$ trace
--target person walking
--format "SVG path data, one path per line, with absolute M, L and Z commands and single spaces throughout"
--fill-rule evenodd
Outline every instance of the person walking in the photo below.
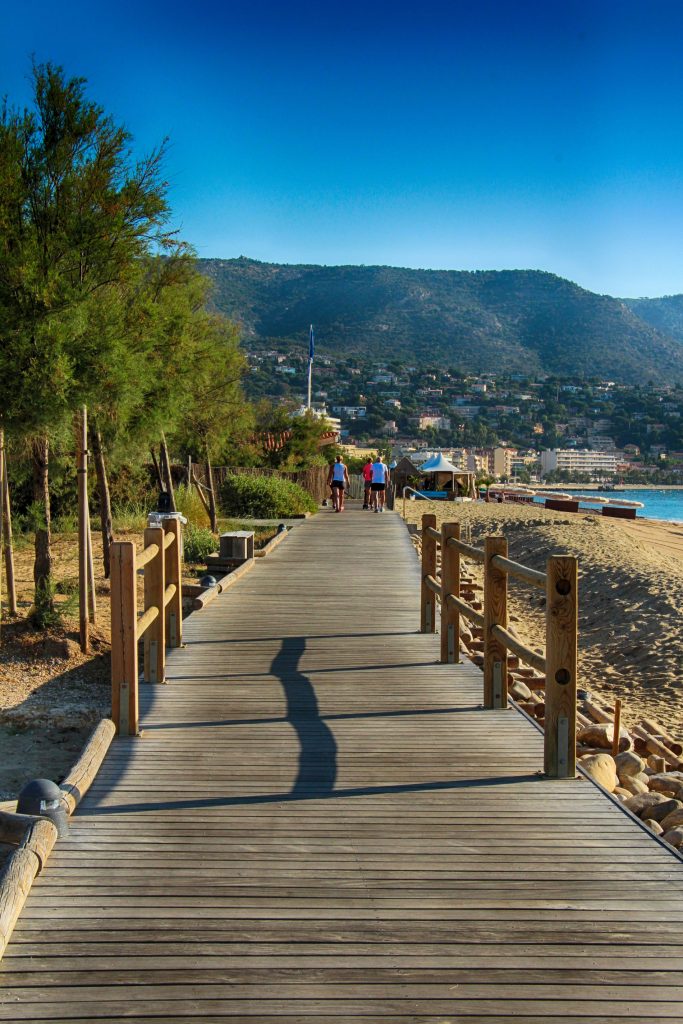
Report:
M 368 458 L 366 463 L 363 467 L 362 473 L 364 482 L 364 496 L 363 509 L 366 509 L 370 508 L 370 503 L 371 489 L 373 474 L 373 463 L 371 458 Z
M 335 512 L 340 512 L 344 510 L 344 495 L 350 484 L 347 466 L 342 461 L 341 455 L 337 455 L 335 462 L 330 467 L 328 475 L 328 485 L 331 486 L 333 506 Z
M 377 513 L 384 511 L 384 504 L 387 484 L 389 479 L 389 470 L 387 465 L 382 460 L 379 454 L 372 465 L 371 502 L 372 509 Z

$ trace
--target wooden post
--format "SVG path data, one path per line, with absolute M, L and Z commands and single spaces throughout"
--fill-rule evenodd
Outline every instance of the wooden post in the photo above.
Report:
M 165 609 L 165 628 L 167 644 L 171 647 L 182 647 L 182 577 L 181 554 L 181 523 L 177 520 L 165 520 L 164 528 L 165 534 L 172 534 L 175 538 L 174 543 L 165 551 L 165 576 L 166 586 L 173 585 L 177 589 Z
M 492 627 L 497 624 L 507 629 L 507 574 L 495 566 L 491 560 L 496 554 L 507 558 L 508 550 L 507 539 L 503 537 L 486 537 L 485 542 L 484 602 L 484 707 L 488 709 L 504 709 L 508 707 L 507 650 L 491 633 Z
M 217 507 L 215 495 L 212 466 L 207 448 L 206 457 L 206 473 L 208 486 L 209 504 L 210 529 L 212 533 L 218 533 L 217 511 Z
M 614 732 L 612 746 L 612 755 L 615 759 L 619 753 L 620 739 L 621 704 L 621 699 L 615 699 L 614 710 Z
M 80 645 L 82 653 L 88 653 L 89 649 L 88 581 L 88 511 L 87 488 L 87 408 L 82 406 L 80 418 L 77 422 L 77 470 L 78 492 L 78 545 L 79 567 L 79 611 Z
M 546 606 L 546 665 L 544 766 L 547 776 L 554 778 L 574 778 L 576 773 L 576 721 L 578 642 L 578 568 L 576 556 L 551 556 L 547 563 Z
M 144 681 L 150 683 L 163 683 L 165 678 L 165 616 L 164 612 L 165 574 L 164 532 L 161 526 L 146 527 L 144 534 L 144 545 L 146 549 L 151 543 L 159 546 L 159 552 L 144 566 L 144 611 L 155 606 L 160 612 L 144 633 Z
M 436 628 L 436 596 L 424 583 L 427 576 L 436 576 L 436 560 L 437 552 L 435 539 L 427 533 L 428 527 L 436 529 L 436 516 L 432 514 L 422 514 L 422 573 L 421 596 L 421 615 L 420 632 L 425 633 L 434 633 Z
M 120 736 L 136 735 L 138 731 L 138 676 L 136 566 L 135 545 L 131 542 L 113 542 L 110 553 L 111 567 L 111 626 L 112 718 Z
M 90 431 L 90 437 L 99 496 L 100 516 L 103 550 L 104 579 L 109 579 L 110 573 L 109 553 L 113 539 L 113 530 L 111 502 L 104 449 L 101 433 L 91 422 Z
M 157 458 L 153 447 L 150 447 L 150 451 L 158 487 L 161 492 L 165 491 L 164 479 L 163 479 Z
M 87 521 L 87 565 L 88 587 L 88 605 L 90 621 L 94 625 L 96 622 L 96 601 L 92 536 L 89 509 L 88 507 Z
M 0 472 L 3 481 L 2 504 L 2 510 L 0 517 L 2 524 L 2 539 L 4 551 L 8 606 L 10 614 L 17 615 L 17 604 L 13 550 L 9 482 L 7 472 L 7 461 L 6 450 L 0 436 L 0 446 L 2 450 L 2 468 Z
M 448 606 L 447 595 L 460 596 L 460 554 L 458 550 L 447 543 L 450 538 L 460 539 L 460 525 L 456 523 L 442 524 L 441 535 L 441 663 L 456 664 L 460 662 L 459 651 L 459 638 L 460 616 L 458 610 Z
M 173 512 L 177 511 L 174 494 L 170 461 L 165 435 L 161 433 L 160 454 L 161 472 L 163 476 L 166 491 L 168 495 L 169 503 L 169 511 Z
M 0 494 L 4 495 L 5 484 L 4 471 L 5 464 L 4 457 L 4 430 L 0 430 Z M 4 501 L 0 501 L 0 540 L 4 535 Z M 0 625 L 2 618 L 2 573 L 0 564 Z

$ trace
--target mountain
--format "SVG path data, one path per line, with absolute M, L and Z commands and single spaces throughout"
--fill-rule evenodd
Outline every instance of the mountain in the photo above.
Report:
M 660 378 L 683 381 L 683 343 L 647 322 L 622 300 L 592 293 L 560 277 L 541 271 L 432 271 L 373 266 L 270 265 L 242 257 L 232 260 L 200 260 L 200 267 L 214 283 L 213 302 L 216 308 L 241 324 L 246 345 L 262 342 L 306 345 L 308 323 L 315 324 L 317 350 L 338 356 L 361 354 L 379 361 L 394 358 L 416 362 L 429 362 L 461 369 L 597 376 L 628 382 Z
M 669 335 L 669 336 L 683 345 L 683 295 L 679 294 L 657 298 L 623 299 L 624 303 L 640 318 L 658 330 Z

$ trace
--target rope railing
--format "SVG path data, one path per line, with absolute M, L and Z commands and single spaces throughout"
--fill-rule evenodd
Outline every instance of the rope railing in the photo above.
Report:
M 138 644 L 143 641 L 143 677 L 145 682 L 160 683 L 165 681 L 166 647 L 180 647 L 182 642 L 181 528 L 179 520 L 171 519 L 160 525 L 148 527 L 144 533 L 144 547 L 138 554 L 134 542 L 113 542 L 111 546 L 111 613 L 112 717 L 120 736 L 138 735 L 139 701 L 138 697 L 139 663 Z M 137 573 L 141 569 L 144 574 L 144 607 L 139 617 L 137 609 Z
M 558 778 L 574 777 L 576 770 L 577 654 L 578 641 L 577 558 L 567 555 L 553 555 L 548 558 L 546 572 L 542 573 L 509 559 L 506 538 L 495 536 L 485 538 L 483 549 L 460 541 L 460 525 L 448 522 L 437 531 L 435 514 L 425 514 L 422 518 L 421 632 L 436 632 L 437 599 L 440 605 L 441 663 L 459 663 L 460 653 L 461 615 L 483 632 L 483 677 L 484 705 L 486 709 L 503 709 L 508 707 L 509 651 L 544 677 L 545 701 L 534 704 L 534 713 L 541 711 L 544 719 L 544 766 L 547 776 Z M 524 644 L 508 626 L 508 577 L 545 590 L 545 657 Z M 464 557 L 484 565 L 483 613 L 472 608 L 460 598 L 461 561 Z M 437 577 L 437 549 L 441 551 L 440 583 Z

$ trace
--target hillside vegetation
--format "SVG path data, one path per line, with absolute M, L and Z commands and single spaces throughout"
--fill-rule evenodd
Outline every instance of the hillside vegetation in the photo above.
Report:
M 683 295 L 679 294 L 657 298 L 625 299 L 625 304 L 640 318 L 658 330 L 666 334 L 683 345 Z
M 200 267 L 214 283 L 213 302 L 218 310 L 241 324 L 246 345 L 301 342 L 311 321 L 315 324 L 318 350 L 339 356 L 359 352 L 373 359 L 405 358 L 482 371 L 599 375 L 630 383 L 663 376 L 670 380 L 683 380 L 683 343 L 639 317 L 623 300 L 597 295 L 553 274 L 537 271 L 433 271 L 380 267 L 281 265 L 262 263 L 242 257 L 234 260 L 201 260 Z

